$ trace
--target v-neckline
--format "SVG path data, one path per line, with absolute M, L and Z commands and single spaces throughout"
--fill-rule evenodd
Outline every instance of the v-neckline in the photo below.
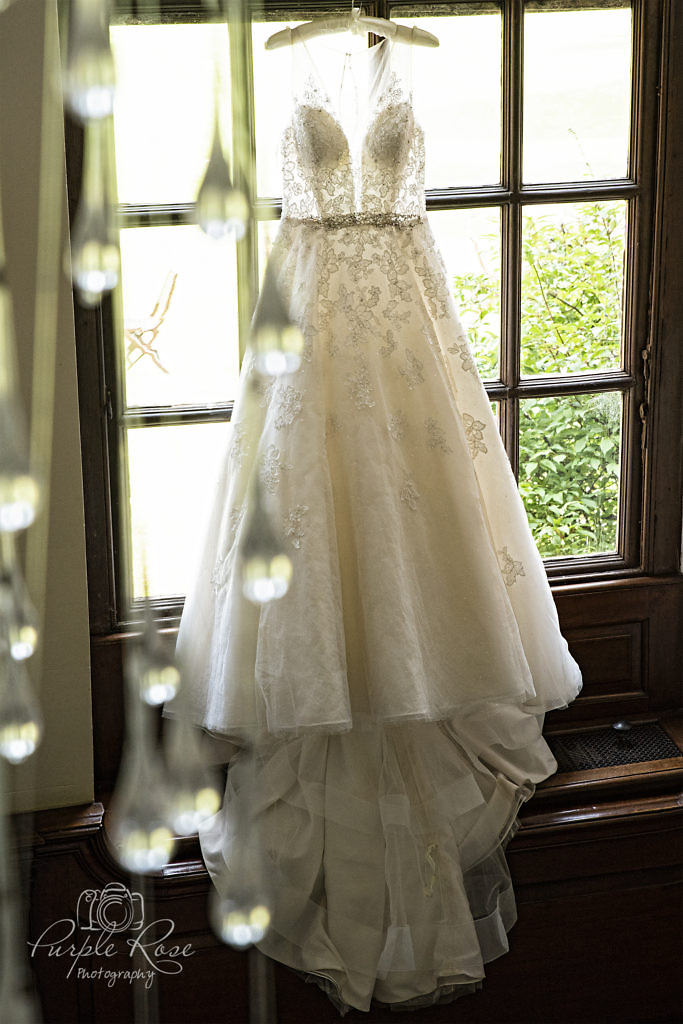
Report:
M 325 103 L 326 112 L 331 118 L 344 138 L 349 157 L 353 159 L 353 149 L 350 138 L 345 128 L 339 111 L 333 102 L 317 65 L 311 54 L 306 42 L 302 40 L 302 45 L 310 66 L 318 94 Z M 363 54 L 366 58 L 374 59 L 379 62 L 390 60 L 392 39 L 385 37 L 378 44 L 351 55 L 353 57 Z M 361 148 L 367 138 L 375 117 L 378 104 L 387 86 L 383 82 L 373 100 L 374 109 L 370 111 L 363 128 L 363 132 L 360 136 Z M 343 52 L 335 50 L 336 54 Z M 386 73 L 386 67 L 381 73 Z

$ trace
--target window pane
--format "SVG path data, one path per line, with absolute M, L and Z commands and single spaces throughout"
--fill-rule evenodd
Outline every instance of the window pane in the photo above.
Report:
M 150 597 L 185 595 L 199 563 L 204 522 L 209 510 L 220 461 L 226 448 L 229 423 L 137 428 L 128 431 L 128 454 L 131 518 L 134 598 L 144 597 L 144 575 L 146 569 Z
M 235 396 L 239 369 L 235 244 L 227 241 L 218 243 L 207 238 L 197 226 L 126 228 L 121 234 L 122 275 L 127 403 L 128 407 L 188 404 L 210 404 L 232 400 Z
M 479 372 L 484 378 L 496 378 L 498 374 L 501 313 L 500 309 L 501 251 L 501 221 L 499 207 L 432 212 L 429 218 L 438 246 L 443 256 L 452 285 L 455 301 L 472 347 Z
M 492 184 L 500 182 L 501 124 L 501 13 L 467 14 L 468 4 L 460 15 L 443 17 L 397 18 L 398 23 L 420 26 L 440 39 L 440 48 L 413 47 L 413 85 L 416 114 L 425 132 L 426 160 L 426 188 Z M 486 11 L 490 12 L 492 6 L 486 3 Z
M 292 28 L 301 23 L 300 19 L 287 22 L 255 22 L 252 26 L 252 50 L 253 58 L 257 191 L 258 196 L 276 198 L 282 196 L 282 182 L 279 147 L 281 137 L 291 107 L 292 59 L 291 48 L 287 46 L 270 51 L 265 51 L 265 43 L 269 36 L 288 26 Z
M 231 146 L 229 52 L 226 25 L 184 24 L 180 25 L 128 25 L 111 27 L 111 39 L 116 63 L 117 83 L 114 119 L 119 202 L 128 204 L 149 203 L 182 203 L 194 200 L 208 161 L 213 125 L 214 61 L 219 58 L 223 142 L 227 152 Z
M 617 546 L 619 476 L 622 402 L 620 393 L 610 393 L 527 399 L 520 402 L 520 448 L 519 487 L 539 551 L 544 556 L 562 556 L 614 552 Z
M 631 46 L 631 10 L 623 9 L 526 12 L 524 24 L 524 181 L 529 182 L 616 178 L 627 176 L 630 104 Z
M 521 368 L 524 375 L 575 373 L 620 367 L 625 238 L 626 201 L 573 203 L 527 207 L 524 212 L 523 231 L 522 304 L 522 349 Z

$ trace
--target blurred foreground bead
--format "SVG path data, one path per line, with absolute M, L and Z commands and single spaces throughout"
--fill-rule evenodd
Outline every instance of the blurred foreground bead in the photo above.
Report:
M 33 754 L 41 741 L 43 731 L 42 718 L 32 688 L 25 662 L 16 662 L 7 651 L 0 653 L 0 754 L 9 762 L 15 764 L 21 763 Z
M 72 114 L 81 120 L 100 119 L 108 116 L 113 112 L 115 88 L 115 65 L 110 43 L 109 26 L 109 0 L 72 0 L 71 12 L 68 29 L 67 56 L 63 74 L 64 103 Z
M 140 699 L 134 683 L 128 679 L 126 710 L 127 726 L 120 771 L 112 799 L 108 835 L 113 847 L 114 854 L 121 865 L 134 872 L 147 873 L 159 870 L 171 859 L 175 846 L 175 838 L 168 823 L 169 796 L 164 776 L 164 768 L 155 743 L 151 726 L 151 710 Z
M 11 294 L 0 269 L 0 532 L 13 532 L 27 528 L 35 519 L 38 507 L 40 490 L 36 480 L 29 470 L 28 442 L 24 416 L 16 385 L 15 370 L 15 347 L 14 324 Z
M 200 730 L 192 724 L 184 704 L 184 693 L 182 686 L 176 702 L 178 714 L 166 721 L 164 739 L 169 787 L 169 822 L 176 833 L 183 835 L 194 835 L 200 826 L 218 811 L 221 801 L 221 785 L 216 770 L 209 766 L 202 750 Z
M 126 673 L 137 688 L 139 697 L 147 704 L 156 706 L 175 698 L 180 682 L 180 673 L 173 653 L 163 639 L 155 625 L 152 608 L 147 599 L 144 605 L 144 622 L 143 631 L 131 647 L 126 662 Z
M 252 323 L 250 344 L 253 352 L 255 369 L 262 374 L 272 376 L 295 372 L 300 367 L 304 344 L 304 337 L 299 327 L 290 320 L 278 288 L 271 262 L 265 272 L 263 285 Z
M 109 197 L 106 156 L 105 152 L 107 124 L 102 121 L 86 125 L 82 189 L 73 229 L 71 245 L 71 275 L 81 304 L 88 307 L 94 307 L 101 301 L 103 294 L 112 290 L 119 280 L 120 256 L 115 212 Z
M 233 185 L 229 167 L 222 148 L 218 113 L 216 113 L 211 152 L 206 171 L 197 195 L 195 217 L 200 228 L 212 239 L 234 238 L 237 242 L 244 237 L 249 216 L 249 204 L 244 193 Z
M 210 922 L 216 934 L 223 942 L 239 949 L 243 949 L 259 941 L 265 936 L 271 922 L 271 912 L 266 903 L 257 899 L 250 900 L 246 893 L 235 898 L 220 897 L 214 888 L 211 893 L 209 909 Z
M 283 544 L 276 535 L 264 505 L 262 491 L 258 472 L 253 479 L 249 516 L 241 551 L 241 565 L 242 589 L 245 597 L 256 604 L 261 604 L 281 598 L 288 590 L 292 575 L 292 565 L 288 556 L 284 553 Z
M 210 785 L 205 785 L 200 788 L 191 785 L 191 779 L 190 784 L 185 788 L 179 788 L 175 789 L 170 799 L 170 821 L 175 832 L 180 835 L 187 836 L 196 834 L 200 826 L 217 812 L 220 806 L 221 798 L 216 788 Z
M 37 618 L 35 610 L 31 602 L 17 562 L 13 536 L 9 534 L 1 534 L 0 539 L 0 650 L 6 641 L 12 659 L 23 660 L 32 656 L 36 649 L 38 638 Z

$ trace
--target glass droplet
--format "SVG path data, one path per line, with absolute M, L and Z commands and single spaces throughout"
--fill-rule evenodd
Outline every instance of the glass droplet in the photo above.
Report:
M 254 316 L 251 332 L 251 346 L 253 351 L 255 368 L 259 373 L 272 376 L 295 372 L 300 367 L 304 344 L 304 338 L 301 330 L 290 318 L 283 302 L 276 280 L 274 268 L 271 262 L 266 270 L 263 285 Z
M 109 0 L 73 0 L 68 31 L 67 56 L 63 76 L 63 90 L 65 106 L 80 120 L 102 119 L 112 114 L 114 107 L 115 83 L 115 65 L 111 49 L 109 31 Z
M 234 238 L 237 242 L 244 237 L 249 216 L 249 204 L 243 192 L 234 186 L 221 141 L 218 114 L 216 110 L 211 152 L 207 167 L 197 195 L 195 217 L 200 228 L 212 239 Z
M 245 597 L 256 603 L 261 604 L 276 600 L 284 596 L 289 588 L 292 576 L 292 565 L 288 556 L 283 553 L 278 553 L 271 557 L 267 552 L 262 553 L 254 552 L 251 556 L 244 559 L 242 571 L 242 586 Z
M 25 662 L 13 660 L 6 652 L 0 655 L 0 754 L 9 762 L 15 764 L 23 762 L 35 752 L 41 740 L 43 731 L 42 718 L 35 700 Z
M 265 936 L 271 921 L 271 911 L 264 901 L 258 900 L 251 902 L 237 898 L 223 897 L 214 897 L 211 902 L 210 919 L 215 932 L 223 942 L 239 949 L 243 949 L 259 941 Z

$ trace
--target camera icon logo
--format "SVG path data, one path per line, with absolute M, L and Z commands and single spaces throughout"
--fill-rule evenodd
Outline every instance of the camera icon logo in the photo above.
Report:
M 112 933 L 140 929 L 144 921 L 144 899 L 140 892 L 132 892 L 121 882 L 110 882 L 102 889 L 87 889 L 82 891 L 78 899 L 77 908 L 77 919 L 81 929 L 103 931 Z

